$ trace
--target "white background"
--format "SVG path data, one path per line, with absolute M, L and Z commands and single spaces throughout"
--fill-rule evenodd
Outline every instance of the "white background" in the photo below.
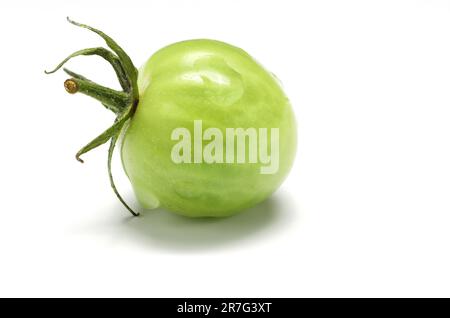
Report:
M 0 169 L 0 296 L 155 296 L 164 297 L 363 296 L 450 296 L 450 1 L 412 1 L 129 1 L 94 4 L 90 1 L 0 1 L 1 164 Z M 299 127 L 298 153 L 293 171 L 277 193 L 267 202 L 233 218 L 218 220 L 191 220 L 163 211 L 146 212 L 141 218 L 131 218 L 109 189 L 106 167 L 106 146 L 86 155 L 84 166 L 74 160 L 75 151 L 111 124 L 113 117 L 99 104 L 84 96 L 66 94 L 61 83 L 66 77 L 62 72 L 46 77 L 44 72 L 74 50 L 104 44 L 96 35 L 66 23 L 65 16 L 101 28 L 119 42 L 139 66 L 156 50 L 173 42 L 194 38 L 211 38 L 229 42 L 246 50 L 280 78 L 295 110 Z M 118 87 L 108 65 L 95 57 L 81 57 L 69 67 L 95 80 Z M 117 160 L 115 167 L 121 189 L 129 201 L 135 202 L 129 185 Z

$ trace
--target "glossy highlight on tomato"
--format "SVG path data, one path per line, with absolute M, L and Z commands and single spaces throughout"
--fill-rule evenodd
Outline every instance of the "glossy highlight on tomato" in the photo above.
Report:
M 178 42 L 163 48 L 151 56 L 145 64 L 137 71 L 128 57 L 118 45 L 101 31 L 73 22 L 77 25 L 90 29 L 103 37 L 112 51 L 79 51 L 71 55 L 59 65 L 55 71 L 70 58 L 79 55 L 99 55 L 113 65 L 124 92 L 114 91 L 103 87 L 71 71 L 65 71 L 73 77 L 66 81 L 66 88 L 71 87 L 71 93 L 80 92 L 100 100 L 105 106 L 117 114 L 115 124 L 107 131 L 95 139 L 78 153 L 77 157 L 103 143 L 110 141 L 108 161 L 111 184 L 118 197 L 133 214 L 137 214 L 129 208 L 116 190 L 110 169 L 110 163 L 114 146 L 120 135 L 122 164 L 140 204 L 147 210 L 159 207 L 190 217 L 224 217 L 240 212 L 266 199 L 280 186 L 291 168 L 296 150 L 296 124 L 292 108 L 277 79 L 242 49 L 220 41 L 203 39 Z M 261 153 L 263 137 L 256 135 L 267 131 L 277 132 L 276 147 L 273 143 L 268 146 L 273 152 L 277 150 L 277 165 L 273 173 L 260 173 L 265 163 L 249 159 L 252 151 L 258 149 L 256 160 Z M 179 141 L 173 139 L 173 132 L 181 128 L 194 140 L 194 136 L 202 139 L 192 146 L 185 162 L 173 162 L 174 145 Z M 216 162 L 194 161 L 195 151 L 202 156 L 213 138 L 206 138 L 205 131 L 216 132 L 216 146 L 223 145 L 223 149 L 215 149 Z M 242 144 L 235 140 L 229 149 L 224 139 L 233 127 L 256 133 L 247 135 Z M 243 146 L 244 161 L 227 157 L 230 149 L 235 158 L 239 152 L 239 145 Z M 202 130 L 199 136 L 198 123 Z

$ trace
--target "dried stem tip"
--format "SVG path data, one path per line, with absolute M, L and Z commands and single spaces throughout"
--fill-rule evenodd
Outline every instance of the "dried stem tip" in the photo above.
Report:
M 77 93 L 79 88 L 77 83 L 72 79 L 68 79 L 64 82 L 64 86 L 67 92 L 71 94 L 73 94 Z

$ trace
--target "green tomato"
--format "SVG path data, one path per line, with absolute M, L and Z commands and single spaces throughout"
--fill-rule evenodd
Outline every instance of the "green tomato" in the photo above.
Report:
M 293 162 L 296 145 L 296 125 L 291 107 L 277 80 L 243 50 L 222 42 L 210 40 L 193 40 L 173 44 L 158 51 L 140 68 L 138 82 L 141 97 L 136 112 L 124 136 L 122 148 L 122 162 L 139 201 L 146 208 L 162 207 L 187 216 L 227 216 L 252 206 L 266 198 L 277 189 L 287 174 Z M 195 120 L 202 120 L 203 131 L 210 127 L 218 128 L 225 134 L 226 128 L 265 128 L 279 128 L 279 168 L 275 174 L 261 174 L 261 163 L 174 163 L 171 159 L 171 151 L 176 141 L 171 141 L 171 134 L 177 127 L 187 127 L 194 136 L 193 125 Z
M 144 208 L 151 209 L 159 207 L 190 217 L 222 217 L 231 215 L 250 207 L 267 198 L 280 186 L 292 166 L 296 149 L 296 125 L 292 108 L 277 79 L 243 50 L 222 42 L 211 40 L 193 40 L 176 43 L 159 50 L 137 71 L 127 54 L 108 36 L 99 30 L 68 20 L 73 24 L 93 31 L 102 37 L 112 51 L 102 48 L 96 48 L 77 51 L 64 60 L 53 72 L 57 70 L 71 58 L 80 55 L 99 55 L 112 65 L 120 82 L 123 92 L 110 89 L 97 84 L 76 73 L 64 69 L 72 77 L 65 82 L 65 89 L 70 93 L 80 92 L 95 98 L 118 116 L 111 127 L 80 150 L 75 157 L 82 162 L 81 155 L 110 140 L 108 169 L 112 187 L 118 197 L 133 215 L 137 215 L 125 202 L 116 189 L 111 172 L 111 160 L 116 141 L 122 136 L 121 155 L 123 166 L 139 202 Z

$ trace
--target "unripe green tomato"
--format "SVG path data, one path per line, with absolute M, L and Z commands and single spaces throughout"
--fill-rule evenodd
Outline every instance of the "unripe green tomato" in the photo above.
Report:
M 158 51 L 139 70 L 138 84 L 139 88 L 139 104 L 123 136 L 121 152 L 123 167 L 131 182 L 138 200 L 144 208 L 161 207 L 180 214 L 192 217 L 212 216 L 217 217 L 229 216 L 263 201 L 278 188 L 290 170 L 296 152 L 296 125 L 292 108 L 277 79 L 243 50 L 222 42 L 210 40 L 192 40 L 173 44 Z M 250 143 L 248 138 L 246 145 L 246 162 L 224 162 L 194 162 L 194 152 L 199 150 L 194 150 L 195 121 L 201 121 L 203 134 L 208 128 L 218 128 L 223 134 L 223 157 L 226 157 L 225 137 L 227 128 L 253 128 L 260 132 L 259 128 L 267 128 L 269 148 L 274 147 L 270 142 L 271 128 L 279 128 L 278 161 L 273 173 L 261 173 L 263 167 L 268 167 L 267 162 L 249 162 Z M 173 132 L 181 127 L 188 130 L 192 139 L 191 162 L 173 162 L 172 157 L 174 147 L 179 141 L 173 139 Z M 203 150 L 212 141 L 205 138 L 200 142 Z M 234 157 L 238 153 L 234 144 Z

